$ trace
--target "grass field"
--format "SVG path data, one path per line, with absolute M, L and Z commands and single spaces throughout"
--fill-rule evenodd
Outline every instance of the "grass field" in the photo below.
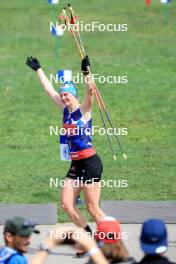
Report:
M 128 75 L 128 84 L 100 84 L 99 88 L 110 112 L 115 127 L 128 127 L 128 135 L 121 138 L 129 160 L 124 160 L 119 156 L 117 161 L 113 161 L 108 146 L 106 137 L 95 135 L 94 144 L 104 163 L 104 179 L 128 180 L 128 188 L 103 188 L 102 199 L 109 200 L 176 200 L 175 165 L 176 148 L 175 129 L 176 112 L 175 108 L 176 96 L 175 89 L 176 73 L 175 69 L 176 9 L 176 4 L 174 0 L 170 8 L 162 5 L 159 0 L 154 1 L 150 9 L 146 9 L 143 0 L 111 0 L 84 1 L 79 0 L 71 2 L 84 22 L 98 21 L 104 23 L 128 23 L 128 32 L 83 32 L 82 36 L 92 63 L 92 71 L 104 75 Z M 25 58 L 29 55 L 37 56 L 47 74 L 54 73 L 59 69 L 72 69 L 74 73 L 80 72 L 80 59 L 70 34 L 65 34 L 58 42 L 59 47 L 56 59 L 55 42 L 49 31 L 49 25 L 53 12 L 45 0 L 29 0 L 31 1 L 12 0 L 0 2 L 0 77 L 1 81 L 0 92 L 1 101 L 0 108 L 0 121 L 1 125 L 0 138 L 0 202 L 17 203 L 35 203 L 58 202 L 60 189 L 56 188 L 49 188 L 49 177 L 62 179 L 69 167 L 69 163 L 60 161 L 58 137 L 49 135 L 49 126 L 61 125 L 62 115 L 47 97 L 40 86 L 34 73 L 25 66 Z M 101 125 L 101 121 L 96 104 L 94 110 L 94 125 Z M 79 87 L 80 98 L 83 98 L 84 87 L 81 83 Z M 64 0 L 57 7 L 59 12 L 68 1 Z M 62 214 L 59 220 L 65 221 L 69 219 Z

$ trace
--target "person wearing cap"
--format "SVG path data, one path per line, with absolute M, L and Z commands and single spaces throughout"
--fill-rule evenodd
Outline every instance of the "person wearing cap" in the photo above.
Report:
M 122 240 L 123 236 L 122 237 L 122 232 L 120 224 L 115 218 L 108 216 L 107 216 L 100 220 L 97 224 L 97 225 L 94 236 L 98 244 L 98 248 L 100 248 L 109 263 L 122 263 L 131 264 L 135 263 L 135 262 L 134 258 L 130 257 L 129 256 L 128 252 Z M 93 264 L 93 261 L 90 259 L 88 263 L 86 264 Z M 94 253 L 95 250 L 91 250 L 90 254 L 88 255 L 91 257 L 91 253 Z
M 5 242 L 5 247 L 1 248 L 0 251 L 0 264 L 27 264 L 28 262 L 26 258 L 26 257 L 22 254 L 27 253 L 29 244 L 30 244 L 31 238 L 32 233 L 39 233 L 39 230 L 35 229 L 35 223 L 29 221 L 22 217 L 13 217 L 15 218 L 8 219 L 5 223 L 4 229 L 3 233 Z
M 165 224 L 162 220 L 158 219 L 150 219 L 146 221 L 145 221 L 142 227 L 142 230 L 140 238 L 140 242 L 141 248 L 144 253 L 145 254 L 143 258 L 139 263 L 142 264 L 176 264 L 168 260 L 164 255 L 168 248 L 167 231 Z
M 77 90 L 73 82 L 66 82 L 60 87 L 57 93 L 54 88 L 46 76 L 39 62 L 36 58 L 31 57 L 27 57 L 26 64 L 35 71 L 45 91 L 53 101 L 63 112 L 63 125 L 66 132 L 66 137 L 71 158 L 71 164 L 68 172 L 65 178 L 65 183 L 62 188 L 61 199 L 61 206 L 75 224 L 79 227 L 83 228 L 88 232 L 92 232 L 86 220 L 75 205 L 76 198 L 83 189 L 85 202 L 88 210 L 92 217 L 97 222 L 105 216 L 104 212 L 100 209 L 99 204 L 101 189 L 100 182 L 103 169 L 103 165 L 101 160 L 92 145 L 92 135 L 91 131 L 92 127 L 92 117 L 91 113 L 94 97 L 94 85 L 88 70 L 90 65 L 88 55 L 82 60 L 81 67 L 82 71 L 85 77 L 84 80 L 87 87 L 84 100 L 81 104 L 79 103 Z

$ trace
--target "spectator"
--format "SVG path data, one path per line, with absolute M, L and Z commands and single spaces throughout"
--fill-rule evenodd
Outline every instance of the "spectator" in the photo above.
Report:
M 99 221 L 97 225 L 95 237 L 97 241 L 99 246 L 101 249 L 103 253 L 109 262 L 110 263 L 126 263 L 130 264 L 135 263 L 135 260 L 129 256 L 128 252 L 124 245 L 122 241 L 122 233 L 120 223 L 112 217 L 106 217 Z M 94 263 L 90 260 L 87 264 L 91 264 Z
M 176 264 L 174 263 L 169 261 L 164 255 L 168 248 L 167 233 L 166 227 L 163 221 L 162 221 L 158 219 L 150 219 L 143 223 L 143 225 L 140 240 L 141 245 L 141 249 L 142 249 L 144 253 L 143 259 L 138 263 L 143 264 Z
M 5 247 L 1 248 L 0 251 L 0 264 L 26 264 L 28 263 L 26 258 L 23 254 L 27 252 L 28 250 L 28 246 L 29 246 L 32 233 L 39 233 L 39 231 L 35 229 L 35 223 L 29 221 L 22 217 L 15 217 L 11 219 L 10 219 L 5 222 L 5 225 L 3 233 L 5 242 Z

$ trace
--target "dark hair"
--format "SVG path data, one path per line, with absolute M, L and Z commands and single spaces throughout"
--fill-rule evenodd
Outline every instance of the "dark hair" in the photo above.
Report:
M 5 245 L 8 246 L 8 242 L 6 238 L 6 233 L 9 233 L 13 236 L 15 235 L 10 233 L 10 232 L 4 231 L 4 237 Z

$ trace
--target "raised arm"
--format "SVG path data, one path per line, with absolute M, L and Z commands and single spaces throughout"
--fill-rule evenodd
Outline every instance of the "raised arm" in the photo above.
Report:
M 39 80 L 42 85 L 42 86 L 47 94 L 53 101 L 56 105 L 63 109 L 63 107 L 60 96 L 55 90 L 45 74 L 40 65 L 39 61 L 35 58 L 31 57 L 27 57 L 26 63 L 31 69 L 35 70 Z
M 82 112 L 85 114 L 89 112 L 91 112 L 92 107 L 94 99 L 94 89 L 93 85 L 94 85 L 93 81 L 88 71 L 88 66 L 89 68 L 90 64 L 88 56 L 86 56 L 82 61 L 81 68 L 84 75 L 84 79 L 86 86 L 87 89 L 86 90 L 84 101 L 82 103 L 80 107 Z
M 48 256 L 48 253 L 53 250 L 54 247 L 61 244 L 65 244 L 68 245 L 73 246 L 75 242 L 76 242 L 83 246 L 90 256 L 94 264 L 108 264 L 108 262 L 98 246 L 95 240 L 87 233 L 82 229 L 81 228 L 71 227 L 59 227 L 59 226 L 50 232 L 50 238 L 46 239 L 40 246 L 40 247 L 39 251 L 35 254 L 31 262 L 31 264 L 44 264 Z
M 86 232 L 83 229 L 79 228 L 75 228 L 75 232 L 73 234 L 73 238 L 75 241 L 76 242 L 80 244 L 85 248 L 87 252 L 94 264 L 107 264 L 109 263 L 106 259 L 104 255 L 94 239 Z

